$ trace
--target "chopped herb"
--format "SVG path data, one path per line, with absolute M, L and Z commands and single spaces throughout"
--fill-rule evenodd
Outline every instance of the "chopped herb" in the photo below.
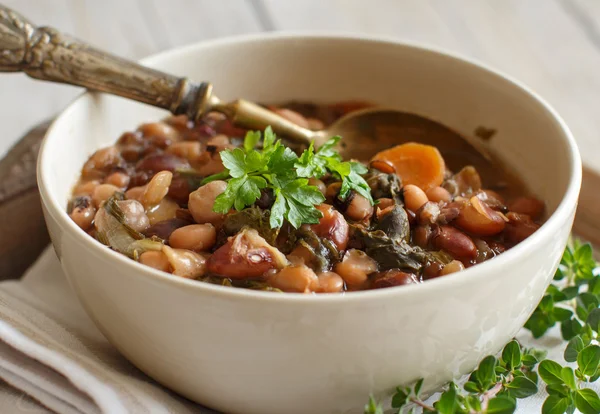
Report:
M 233 208 L 239 211 L 254 204 L 261 197 L 261 190 L 272 189 L 275 200 L 270 213 L 270 226 L 274 228 L 281 227 L 285 219 L 297 229 L 303 224 L 316 224 L 323 215 L 315 206 L 320 204 L 326 199 L 316 186 L 309 185 L 308 178 L 319 178 L 328 173 L 342 181 L 340 198 L 345 199 L 352 189 L 373 202 L 368 185 L 361 175 L 367 173 L 367 168 L 356 162 L 343 162 L 341 156 L 334 149 L 341 137 L 334 137 L 328 141 L 315 153 L 313 144 L 298 157 L 291 149 L 284 146 L 277 138 L 269 126 L 264 130 L 262 148 L 256 149 L 261 137 L 260 131 L 251 131 L 246 134 L 242 148 L 224 150 L 220 154 L 226 171 L 205 178 L 203 184 L 218 179 L 228 180 L 226 191 L 216 198 L 213 210 L 220 213 L 226 213 Z

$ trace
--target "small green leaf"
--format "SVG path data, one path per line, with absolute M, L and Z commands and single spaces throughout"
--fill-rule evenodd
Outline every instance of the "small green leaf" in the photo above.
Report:
M 372 395 L 371 395 L 367 404 L 365 405 L 364 410 L 364 414 L 384 414 L 384 411 L 381 405 L 376 401 Z
M 568 398 L 564 397 L 560 397 L 556 395 L 550 395 L 545 401 L 542 407 L 542 414 L 562 414 L 566 412 L 568 405 L 569 407 L 569 402 Z
M 596 295 L 588 292 L 581 292 L 577 297 L 577 304 L 585 308 L 587 312 L 590 312 L 591 310 L 599 307 L 600 303 Z
M 585 414 L 596 414 L 600 413 L 600 399 L 598 395 L 594 390 L 588 388 L 584 388 L 576 391 L 575 396 L 575 404 L 578 410 Z
M 589 314 L 586 322 L 592 329 L 594 331 L 598 333 L 600 332 L 600 308 L 596 308 L 592 310 L 591 310 Z
M 555 384 L 553 385 L 548 385 L 546 388 L 547 393 L 550 395 L 557 395 L 563 397 L 567 397 L 569 394 L 569 389 L 563 384 Z
M 271 127 L 272 126 L 267 126 L 264 131 L 263 145 L 263 149 L 268 151 L 269 150 L 273 147 L 276 140 L 276 136 L 273 131 Z
M 563 265 L 568 266 L 572 264 L 574 260 L 572 250 L 570 246 L 567 246 L 564 251 L 561 260 L 561 265 Z
M 516 401 L 512 398 L 508 396 L 498 396 L 488 401 L 488 407 L 485 414 L 512 414 L 516 409 Z
M 537 385 L 528 378 L 524 376 L 520 376 L 515 378 L 505 386 L 509 391 L 510 395 L 515 398 L 525 398 L 535 394 L 538 392 Z
M 497 361 L 495 357 L 491 356 L 487 356 L 480 363 L 478 368 L 475 372 L 475 376 L 479 384 L 482 388 L 487 390 L 496 379 L 495 368 Z
M 243 150 L 239 148 L 236 148 L 232 150 L 224 150 L 220 152 L 220 156 L 222 160 L 223 164 L 229 171 L 231 177 L 238 178 L 243 176 L 246 172 L 246 167 L 245 163 L 246 155 Z
M 565 321 L 561 324 L 561 332 L 562 336 L 565 340 L 569 340 L 581 333 L 582 329 L 581 323 L 577 319 L 573 318 L 572 319 Z
M 593 382 L 597 381 L 600 376 L 600 366 L 599 368 L 595 374 L 590 377 L 588 382 L 592 383 Z
M 414 393 L 417 398 L 419 397 L 420 393 L 424 381 L 423 377 L 416 382 L 416 383 L 414 387 Z
M 525 354 L 527 355 L 525 355 L 522 356 L 522 361 L 523 365 L 525 365 L 529 367 L 531 367 L 538 363 L 538 361 L 534 356 Z
M 537 385 L 538 381 L 538 374 L 534 371 L 526 371 L 525 374 L 526 377 L 530 379 L 533 383 Z
M 594 345 L 589 345 L 582 350 L 579 354 L 577 358 L 577 363 L 579 368 L 584 375 L 589 376 L 593 375 L 596 371 L 600 363 L 600 346 Z
M 439 400 L 434 404 L 434 406 L 440 414 L 455 414 L 456 409 L 458 405 L 457 398 L 456 388 L 454 384 L 450 383 L 448 390 L 441 395 Z
M 281 193 L 280 190 L 276 190 L 276 198 L 274 203 L 271 209 L 270 219 L 270 224 L 271 228 L 277 228 L 282 226 L 286 210 L 286 203 L 285 199 Z
M 507 369 L 500 365 L 497 365 L 495 369 L 496 374 L 500 374 L 504 375 L 508 373 L 509 371 Z
M 521 358 L 522 358 L 520 345 L 516 340 L 512 340 L 505 346 L 502 352 L 502 360 L 506 365 L 507 369 L 510 370 L 517 368 L 521 366 Z
M 245 136 L 243 145 L 246 152 L 248 152 L 256 147 L 257 144 L 260 140 L 261 135 L 260 131 L 248 131 Z
M 583 306 L 578 305 L 577 307 L 576 305 L 576 314 L 579 319 L 585 321 L 587 318 L 589 314 L 587 309 Z
M 400 408 L 407 404 L 409 395 L 403 390 L 399 388 L 398 387 L 395 394 L 394 394 L 392 398 L 391 405 L 394 408 Z
M 573 370 L 571 367 L 563 367 L 561 370 L 561 376 L 566 386 L 573 390 L 577 388 L 575 380 L 575 378 Z
M 561 291 L 565 296 L 567 301 L 568 300 L 575 298 L 579 293 L 579 286 L 570 286 L 565 288 Z
M 575 261 L 585 263 L 591 261 L 593 262 L 593 252 L 592 247 L 590 243 L 586 243 L 578 248 L 574 253 L 574 257 Z
M 553 308 L 552 314 L 557 321 L 563 321 L 568 320 L 573 316 L 573 312 L 570 310 L 560 307 L 557 306 Z
M 595 275 L 588 283 L 588 292 L 596 295 L 600 295 L 600 275 Z
M 477 393 L 480 391 L 476 383 L 472 381 L 467 381 L 463 386 L 466 391 L 473 393 Z
M 564 357 L 565 361 L 570 362 L 575 362 L 579 353 L 583 350 L 585 346 L 583 341 L 580 336 L 574 336 L 569 342 L 566 348 L 564 353 Z
M 547 314 L 546 314 L 538 308 L 534 312 L 525 324 L 525 328 L 530 330 L 534 338 L 538 338 L 544 335 L 544 334 L 554 323 L 550 321 Z
M 564 382 L 561 375 L 562 366 L 559 364 L 551 360 L 545 360 L 540 363 L 538 368 L 538 372 L 540 376 L 545 383 L 549 385 L 558 384 L 563 384 Z
M 544 313 L 548 313 L 551 312 L 554 306 L 554 301 L 551 295 L 545 295 L 540 302 L 538 306 Z
M 566 275 L 565 272 L 565 271 L 562 265 L 559 265 L 557 269 L 553 278 L 554 280 L 558 281 L 564 279 Z

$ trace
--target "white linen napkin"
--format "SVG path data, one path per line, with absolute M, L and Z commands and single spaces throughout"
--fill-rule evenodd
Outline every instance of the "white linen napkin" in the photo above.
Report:
M 0 378 L 53 411 L 67 414 L 128 413 L 215 413 L 167 390 L 142 373 L 117 352 L 101 334 L 86 314 L 68 284 L 53 250 L 48 248 L 20 281 L 8 281 L 0 283 Z M 12 404 L 13 411 L 3 406 L 1 412 L 23 412 L 24 399 L 15 396 L 15 391 L 6 387 L 0 391 L 0 403 Z
M 215 413 L 162 387 L 133 366 L 112 347 L 87 316 L 68 284 L 53 250 L 48 248 L 20 281 L 0 282 L 0 379 L 13 386 L 0 383 L 0 412 L 18 412 L 41 413 L 47 412 L 46 408 L 64 414 L 131 413 Z M 527 347 L 533 346 L 549 350 L 549 357 L 560 362 L 565 345 L 556 329 L 540 340 L 533 341 L 529 333 L 523 329 L 517 337 Z M 518 413 L 539 413 L 546 394 L 543 389 L 535 396 L 518 401 Z M 594 389 L 598 392 L 600 387 L 595 384 Z

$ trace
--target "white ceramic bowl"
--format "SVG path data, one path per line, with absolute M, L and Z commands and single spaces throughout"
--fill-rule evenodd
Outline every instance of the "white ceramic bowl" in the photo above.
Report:
M 85 160 L 94 150 L 113 143 L 123 131 L 165 116 L 164 112 L 118 98 L 84 93 L 57 118 L 47 135 L 39 157 L 38 180 L 49 231 L 63 267 L 86 310 L 107 338 L 135 365 L 161 383 L 195 401 L 231 413 L 292 413 L 359 412 L 371 392 L 380 397 L 397 385 L 425 376 L 428 389 L 472 369 L 484 355 L 497 352 L 522 326 L 542 296 L 556 268 L 571 228 L 581 181 L 580 158 L 573 138 L 561 118 L 540 98 L 525 87 L 481 65 L 448 54 L 395 41 L 334 36 L 281 35 L 275 34 L 211 41 L 167 52 L 145 60 L 148 65 L 198 80 L 212 80 L 220 98 L 244 97 L 264 102 L 281 102 L 292 98 L 322 102 L 361 98 L 427 116 L 468 135 L 481 125 L 498 129 L 491 147 L 520 175 L 537 195 L 546 201 L 551 216 L 542 228 L 518 246 L 492 260 L 455 275 L 412 286 L 354 293 L 343 296 L 280 294 L 223 287 L 182 279 L 145 267 L 100 245 L 77 227 L 65 213 L 69 193 Z

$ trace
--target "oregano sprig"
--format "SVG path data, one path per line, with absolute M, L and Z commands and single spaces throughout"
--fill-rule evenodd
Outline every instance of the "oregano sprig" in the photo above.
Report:
M 536 394 L 539 387 L 545 387 L 548 396 L 540 408 L 541 414 L 571 414 L 578 410 L 584 414 L 600 414 L 600 396 L 587 385 L 600 379 L 600 279 L 598 266 L 593 257 L 591 245 L 582 244 L 575 239 L 566 249 L 551 286 L 525 326 L 537 338 L 543 335 L 554 325 L 560 324 L 562 337 L 568 341 L 564 351 L 564 363 L 545 359 L 545 352 L 534 349 L 524 349 L 514 340 L 505 346 L 500 356 L 487 356 L 469 376 L 462 389 L 452 382 L 445 386 L 438 399 L 430 405 L 421 395 L 422 379 L 411 387 L 398 387 L 392 398 L 392 412 L 404 413 L 414 412 L 417 407 L 424 413 L 461 414 L 510 414 L 516 410 L 518 400 Z M 381 405 L 372 396 L 364 411 L 369 414 L 384 413 Z

